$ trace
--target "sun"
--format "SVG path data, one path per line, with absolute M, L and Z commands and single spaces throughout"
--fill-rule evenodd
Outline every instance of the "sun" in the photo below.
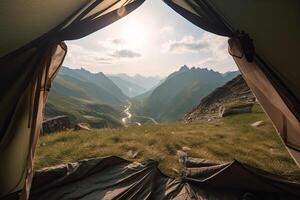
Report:
M 134 20 L 135 21 L 131 20 L 133 21 L 129 21 L 123 24 L 122 31 L 121 30 L 122 37 L 124 40 L 126 44 L 126 46 L 128 46 L 135 49 L 143 47 L 145 44 L 147 36 L 147 32 L 146 28 L 140 21 Z

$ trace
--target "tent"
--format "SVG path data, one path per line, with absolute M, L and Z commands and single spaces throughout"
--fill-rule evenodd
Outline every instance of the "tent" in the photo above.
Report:
M 43 110 L 51 84 L 63 61 L 67 51 L 65 40 L 79 39 L 104 27 L 119 19 L 132 11 L 144 2 L 144 0 L 66 0 L 62 1 L 54 0 L 32 0 L 25 3 L 19 0 L 2 0 L 0 4 L 0 106 L 0 197 L 9 196 L 22 190 L 22 199 L 28 198 L 33 175 L 32 164 L 36 144 L 39 136 L 43 114 Z M 234 0 L 163 0 L 169 6 L 192 23 L 212 33 L 229 37 L 229 52 L 233 57 L 247 83 L 271 119 L 291 154 L 296 160 L 300 161 L 300 86 L 298 62 L 297 56 L 300 43 L 299 11 L 300 2 L 296 0 L 288 0 L 284 1 L 276 0 L 272 1 L 246 0 L 242 1 Z
M 30 195 L 30 200 L 37 200 L 41 199 L 45 200 L 82 199 L 151 199 L 160 200 L 169 199 L 184 200 L 197 199 L 201 200 L 220 199 L 243 199 L 247 200 L 262 199 L 300 199 L 300 184 L 281 180 L 281 178 L 260 170 L 241 163 L 237 161 L 227 162 L 219 162 L 200 159 L 190 158 L 185 161 L 184 173 L 181 180 L 171 178 L 162 174 L 158 167 L 158 161 L 149 160 L 142 163 L 134 163 L 118 157 L 111 156 L 109 157 L 88 159 L 66 165 L 61 165 L 54 168 L 37 171 L 33 181 L 32 189 Z

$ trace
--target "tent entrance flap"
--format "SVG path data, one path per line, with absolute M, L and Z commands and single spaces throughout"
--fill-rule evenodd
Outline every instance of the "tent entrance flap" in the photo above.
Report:
M 296 159 L 300 157 L 300 124 L 293 114 L 289 109 L 278 93 L 274 88 L 271 83 L 263 72 L 256 63 L 260 61 L 252 62 L 248 62 L 245 56 L 240 57 L 234 56 L 234 59 L 248 85 L 251 89 L 267 114 L 272 121 L 274 125 L 281 137 L 283 141 L 287 146 L 289 151 L 293 156 L 293 158 L 300 164 L 300 160 Z M 233 38 L 229 40 L 229 50 L 232 55 L 243 55 L 240 42 L 237 38 Z M 294 149 L 291 152 L 289 149 Z

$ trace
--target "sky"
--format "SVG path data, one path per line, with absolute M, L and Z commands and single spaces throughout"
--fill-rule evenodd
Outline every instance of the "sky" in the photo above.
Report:
M 84 68 L 92 72 L 101 72 L 108 74 L 126 73 L 130 75 L 140 74 L 146 76 L 158 76 L 163 77 L 177 70 L 183 65 L 194 67 L 207 68 L 224 73 L 224 72 L 238 70 L 232 58 L 228 53 L 227 48 L 227 38 L 215 35 L 205 31 L 195 26 L 174 11 L 160 0 L 147 1 L 138 8 L 126 16 L 114 23 L 90 35 L 79 40 L 67 41 L 68 51 L 66 58 L 63 65 L 72 68 Z

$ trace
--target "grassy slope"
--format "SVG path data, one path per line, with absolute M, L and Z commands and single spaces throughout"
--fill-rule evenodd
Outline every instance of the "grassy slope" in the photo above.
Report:
M 176 155 L 177 150 L 180 150 L 183 146 L 187 146 L 191 148 L 189 156 L 215 160 L 230 160 L 235 159 L 277 174 L 284 175 L 293 179 L 300 179 L 300 170 L 295 164 L 287 152 L 269 120 L 261 110 L 256 108 L 254 113 L 231 116 L 225 118 L 219 122 L 210 123 L 200 122 L 188 124 L 182 122 L 154 125 L 134 126 L 126 128 L 114 129 L 95 129 L 89 132 L 85 131 L 73 132 L 63 132 L 51 135 L 41 137 L 37 150 L 37 155 L 35 161 L 35 167 L 40 168 L 78 160 L 85 158 L 100 156 L 117 155 L 130 160 L 127 155 L 128 150 L 139 151 L 138 155 L 135 160 L 155 159 L 160 161 L 160 168 L 166 174 L 172 176 L 180 176 L 172 168 L 180 170 L 181 166 Z M 251 127 L 250 124 L 258 120 L 263 120 L 267 123 L 260 127 Z

